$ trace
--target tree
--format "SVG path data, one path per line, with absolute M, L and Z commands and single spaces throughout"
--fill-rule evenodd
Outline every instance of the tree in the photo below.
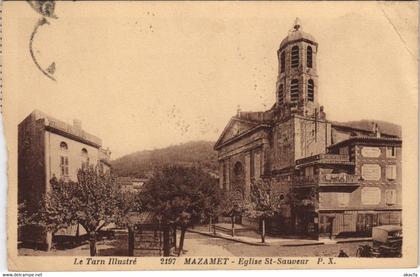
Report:
M 77 182 L 67 181 L 53 177 L 50 182 L 51 188 L 44 197 L 40 206 L 37 211 L 30 216 L 30 222 L 44 227 L 49 231 L 54 233 L 61 229 L 80 224 L 87 232 L 89 236 L 90 248 L 90 255 L 95 257 L 97 234 L 102 228 L 110 223 L 118 221 L 118 218 L 122 217 L 126 211 L 122 209 L 122 204 L 123 200 L 119 191 L 109 174 L 102 172 L 91 166 L 79 170 L 77 176 Z
M 232 230 L 232 236 L 236 235 L 235 234 L 235 218 L 242 215 L 247 207 L 247 201 L 244 197 L 243 192 L 239 190 L 234 190 L 232 191 L 228 191 L 224 193 L 224 196 L 221 204 L 219 210 L 219 214 L 223 214 L 230 217 L 231 218 Z
M 249 199 L 245 203 L 245 214 L 251 218 L 255 218 L 260 220 L 262 229 L 261 232 L 261 238 L 263 244 L 265 241 L 265 223 L 266 219 L 273 216 L 280 211 L 282 203 L 282 199 L 276 194 L 272 191 L 269 183 L 262 180 L 263 179 L 258 179 L 256 182 L 251 184 Z
M 145 210 L 153 211 L 161 221 L 162 224 L 173 224 L 181 228 L 181 233 L 178 256 L 182 252 L 184 243 L 185 234 L 187 227 L 197 223 L 201 223 L 214 214 L 220 204 L 221 196 L 221 192 L 217 183 L 217 180 L 199 168 L 192 167 L 190 168 L 175 166 L 166 167 L 156 172 L 146 185 L 142 191 L 141 203 L 139 205 L 144 206 Z

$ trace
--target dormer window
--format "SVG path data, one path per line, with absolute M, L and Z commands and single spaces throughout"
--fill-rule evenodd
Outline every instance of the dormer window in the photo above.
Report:
M 291 67 L 294 68 L 295 68 L 299 66 L 299 48 L 298 46 L 294 46 L 292 47 L 291 56 Z

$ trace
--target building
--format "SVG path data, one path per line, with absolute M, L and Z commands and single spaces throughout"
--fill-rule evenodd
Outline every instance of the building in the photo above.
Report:
M 50 188 L 50 181 L 53 177 L 60 178 L 67 180 L 77 181 L 77 173 L 80 168 L 85 165 L 97 165 L 102 170 L 110 170 L 110 153 L 109 149 L 103 149 L 101 139 L 84 131 L 79 120 L 74 120 L 73 126 L 45 114 L 39 111 L 35 110 L 18 125 L 18 203 L 24 202 L 28 210 L 34 210 L 39 204 L 42 197 Z M 19 233 L 19 241 L 35 243 L 44 246 L 48 249 L 51 245 L 52 240 L 52 236 L 40 228 L 34 226 L 22 228 Z M 61 231 L 62 235 L 75 235 L 80 228 L 76 227 Z
M 276 102 L 271 109 L 261 112 L 238 112 L 229 122 L 220 136 L 214 147 L 218 152 L 220 187 L 227 191 L 237 191 L 245 197 L 249 192 L 251 183 L 260 178 L 270 183 L 273 193 L 277 194 L 283 203 L 281 213 L 269 221 L 269 230 L 274 233 L 298 233 L 315 237 L 326 235 L 338 235 L 348 233 L 370 233 L 372 226 L 383 224 L 401 224 L 401 139 L 398 132 L 386 133 L 380 132 L 377 122 L 367 128 L 354 126 L 348 123 L 340 123 L 329 121 L 323 108 L 318 102 L 318 83 L 317 62 L 318 44 L 313 36 L 303 31 L 298 19 L 288 35 L 282 40 L 277 53 L 279 63 L 276 90 Z
M 136 193 L 140 192 L 149 179 L 148 178 L 144 178 L 124 177 L 116 177 L 115 181 L 120 190 L 124 192 L 135 193 Z

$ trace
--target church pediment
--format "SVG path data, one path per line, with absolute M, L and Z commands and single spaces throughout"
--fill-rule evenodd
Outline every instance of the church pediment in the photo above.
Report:
M 251 122 L 238 119 L 234 118 L 232 118 L 227 125 L 216 143 L 215 148 L 216 148 L 220 145 L 230 140 L 235 137 L 240 135 L 249 130 L 259 125 L 258 124 L 258 123 Z

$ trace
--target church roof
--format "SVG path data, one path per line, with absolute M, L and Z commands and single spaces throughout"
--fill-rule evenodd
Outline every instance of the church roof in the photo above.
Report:
M 270 110 L 265 112 L 238 112 L 238 114 L 232 117 L 226 126 L 215 144 L 214 149 L 220 149 L 223 145 L 228 144 L 236 140 L 260 130 L 262 128 L 271 128 L 272 118 L 272 114 Z M 231 132 L 233 127 L 238 123 L 239 123 L 238 127 L 241 126 L 236 132 Z
M 280 44 L 279 49 L 281 49 L 286 46 L 286 45 L 295 41 L 304 40 L 310 41 L 317 45 L 316 40 L 311 34 L 304 32 L 301 30 L 301 26 L 298 18 L 297 18 L 294 25 L 293 29 L 289 32 L 288 36 L 284 38 Z

